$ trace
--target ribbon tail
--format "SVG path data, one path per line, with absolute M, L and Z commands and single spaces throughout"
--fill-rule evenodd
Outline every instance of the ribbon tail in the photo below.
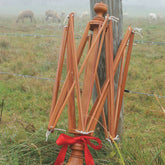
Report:
M 67 151 L 68 145 L 64 145 L 61 149 L 54 164 L 55 165 L 62 165 L 65 159 L 65 156 Z
M 86 165 L 94 165 L 95 164 L 92 156 L 87 145 L 88 144 L 85 144 L 85 148 L 84 152 Z

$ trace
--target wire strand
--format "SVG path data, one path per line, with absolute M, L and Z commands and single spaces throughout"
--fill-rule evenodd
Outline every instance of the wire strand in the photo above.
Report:
M 14 74 L 16 73 L 2 72 L 0 70 L 0 74 L 4 74 L 8 75 L 17 76 L 25 78 L 31 78 L 35 79 L 44 80 L 55 81 L 55 79 L 40 77 L 39 77 L 28 75 Z M 149 96 L 155 97 L 155 95 L 160 98 L 165 98 L 165 96 L 162 96 L 155 94 L 142 93 L 142 92 L 131 91 L 127 89 L 125 89 L 124 92 L 128 93 L 137 94 Z M 64 81 L 59 81 L 62 83 L 64 83 Z
M 59 35 L 47 35 L 39 34 L 41 35 L 37 34 L 26 34 L 12 33 L 0 33 L 1 36 L 9 36 L 24 37 L 54 37 L 59 38 L 63 37 Z M 135 43 L 139 43 L 144 44 L 144 43 L 159 44 L 165 44 L 165 42 L 161 42 L 151 41 L 135 40 L 134 41 Z M 75 36 L 75 39 L 79 39 L 82 37 L 78 36 Z

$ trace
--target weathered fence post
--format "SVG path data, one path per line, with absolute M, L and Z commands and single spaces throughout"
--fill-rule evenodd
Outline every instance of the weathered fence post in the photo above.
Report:
M 110 16 L 114 16 L 118 18 L 119 18 L 119 22 L 113 22 L 113 44 L 114 58 L 120 44 L 122 38 L 123 22 L 122 4 L 122 0 L 90 0 L 90 12 L 92 19 L 96 14 L 93 9 L 93 8 L 96 2 L 97 3 L 102 1 L 102 2 L 108 5 L 108 13 Z M 106 78 L 106 74 L 105 59 L 105 49 L 103 48 L 99 63 L 98 69 L 98 73 L 100 84 L 100 86 L 102 86 Z M 121 138 L 121 136 L 123 132 L 123 106 L 122 106 L 119 123 L 117 134 L 119 134 Z M 117 71 L 116 71 L 114 83 L 115 87 L 115 97 L 116 97 L 118 82 L 120 67 L 118 67 Z M 96 88 L 94 88 L 93 93 L 93 99 L 95 100 L 97 96 Z M 107 113 L 107 109 L 108 108 L 104 107 L 105 113 Z

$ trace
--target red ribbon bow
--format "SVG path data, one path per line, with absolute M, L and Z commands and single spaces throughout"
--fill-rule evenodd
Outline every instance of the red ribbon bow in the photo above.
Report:
M 92 156 L 89 150 L 87 145 L 90 145 L 93 149 L 98 150 L 102 148 L 102 144 L 100 139 L 95 137 L 87 136 L 83 136 L 73 137 L 63 134 L 61 134 L 57 140 L 56 143 L 59 145 L 63 145 L 63 147 L 61 149 L 55 162 L 54 165 L 59 165 L 63 163 L 64 161 L 68 146 L 69 145 L 71 145 L 77 143 L 82 143 L 80 144 L 84 143 L 85 145 L 85 147 L 84 152 L 86 165 L 94 165 L 94 161 Z M 90 140 L 91 139 L 95 140 L 98 144 L 97 146 L 91 143 Z

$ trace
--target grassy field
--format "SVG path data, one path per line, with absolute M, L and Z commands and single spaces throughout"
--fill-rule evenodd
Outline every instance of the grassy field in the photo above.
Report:
M 53 164 L 60 149 L 55 143 L 57 138 L 61 132 L 54 132 L 49 138 L 48 142 L 45 142 L 45 135 L 48 123 L 48 119 L 54 82 L 50 80 L 45 80 L 22 77 L 6 74 L 0 74 L 0 112 L 3 108 L 0 124 L 0 164 L 4 165 L 43 164 Z M 25 24 L 20 23 L 16 24 L 14 18 L 0 18 L 0 33 L 34 34 L 55 35 L 58 37 L 37 37 L 15 36 L 10 36 L 0 35 L 0 72 L 5 72 L 54 79 L 58 60 L 58 54 L 61 40 L 62 30 L 61 26 L 50 22 L 46 23 L 41 19 L 33 23 L 26 22 Z M 162 111 L 165 106 L 165 98 L 160 98 L 137 94 L 125 93 L 124 100 L 124 134 L 121 145 L 119 144 L 120 151 L 123 157 L 125 164 L 136 165 L 161 165 L 165 164 L 165 113 Z M 146 43 L 134 45 L 132 53 L 126 87 L 128 90 L 165 96 L 165 45 L 161 44 L 153 44 Z M 135 36 L 135 40 L 154 41 L 165 42 L 165 19 L 151 24 L 145 19 L 141 18 L 128 18 L 124 20 L 124 32 L 130 23 L 133 27 L 142 28 L 143 39 L 138 35 Z M 122 164 L 119 154 L 116 149 L 111 147 L 102 137 L 103 147 L 100 151 L 95 151 L 91 149 L 91 151 L 96 163 L 100 165 L 107 164 Z M 86 20 L 80 27 L 80 20 L 75 20 L 75 35 L 80 37 L 86 24 Z M 57 127 L 67 129 L 67 120 L 65 115 L 63 115 Z M 66 157 L 69 158 L 70 149 Z M 1 106 L 4 99 L 4 107 Z M 77 44 L 80 39 L 76 39 Z

